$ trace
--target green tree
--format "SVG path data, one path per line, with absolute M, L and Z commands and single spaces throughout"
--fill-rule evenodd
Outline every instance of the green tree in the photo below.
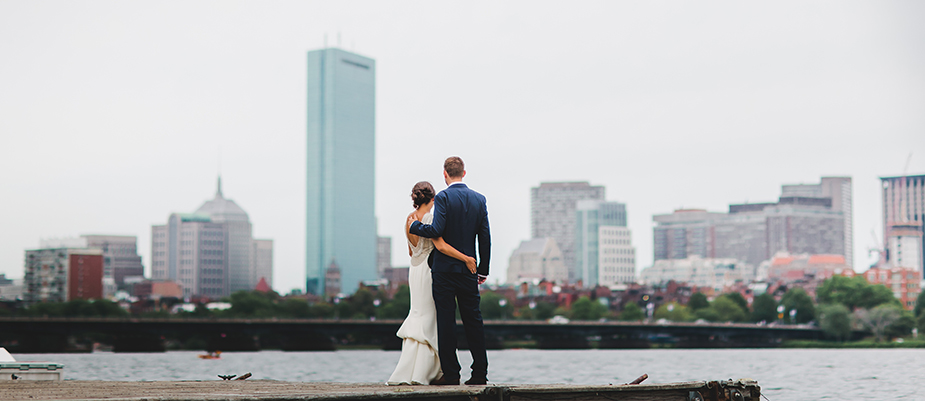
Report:
M 379 313 L 378 317 L 386 319 L 401 319 L 406 318 L 410 310 L 410 289 L 408 285 L 401 285 L 398 289 L 393 299 L 381 306 L 378 312 Z
M 820 327 L 826 335 L 838 341 L 844 341 L 850 338 L 851 334 L 851 312 L 847 307 L 839 303 L 824 304 L 819 306 L 819 313 Z
M 781 302 L 785 309 L 784 316 L 784 321 L 791 324 L 800 323 L 806 323 L 815 319 L 815 308 L 812 299 L 803 288 L 795 287 L 787 291 L 782 297 Z M 796 310 L 795 321 L 791 321 L 790 310 Z
M 486 292 L 481 294 L 480 307 L 484 319 L 496 319 L 509 318 L 513 317 L 513 305 L 500 294 L 493 292 Z
M 880 284 L 873 285 L 868 283 L 863 276 L 858 275 L 850 278 L 842 276 L 834 276 L 824 281 L 817 290 L 817 299 L 820 304 L 835 303 L 840 303 L 853 310 L 859 308 L 870 309 L 883 304 L 893 304 L 901 307 L 899 302 L 893 295 L 890 289 Z
M 350 304 L 352 312 L 350 317 L 361 319 L 365 319 L 376 315 L 376 307 L 374 302 L 377 298 L 377 294 L 375 294 L 366 287 L 361 287 L 345 301 Z
M 306 300 L 298 298 L 288 298 L 278 304 L 279 314 L 281 317 L 296 318 L 306 318 L 310 317 L 310 308 Z
M 556 305 L 548 302 L 540 301 L 534 301 L 535 303 L 534 309 L 527 306 L 520 309 L 520 319 L 527 320 L 547 320 L 554 316 L 554 312 L 556 308 Z
M 727 297 L 718 297 L 713 301 L 708 309 L 709 311 L 711 309 L 716 312 L 716 316 L 719 319 L 713 321 L 726 322 L 739 322 L 744 321 L 747 317 L 747 313 L 739 304 Z
M 605 316 L 608 311 L 607 307 L 596 301 L 592 301 L 589 297 L 581 297 L 572 305 L 571 312 L 571 318 L 575 320 L 597 320 Z
M 726 293 L 721 295 L 721 296 L 729 299 L 735 303 L 747 314 L 749 313 L 749 308 L 748 301 L 740 293 L 736 292 L 732 292 L 730 293 Z
M 706 296 L 703 293 L 697 292 L 692 294 L 689 300 L 687 305 L 691 312 L 695 312 L 698 310 L 708 308 L 710 304 Z
M 232 294 L 230 301 L 232 305 L 228 312 L 231 317 L 254 317 L 265 318 L 277 316 L 277 309 L 275 301 L 278 299 L 278 294 L 271 292 L 264 293 L 257 291 L 239 291 Z
M 917 319 L 921 317 L 925 311 L 925 291 L 921 291 L 917 297 L 916 304 L 913 310 L 915 319 Z
M 886 335 L 890 338 L 904 337 L 911 334 L 912 329 L 916 327 L 916 321 L 913 312 L 899 308 L 900 317 L 886 328 Z
M 768 322 L 772 322 L 776 320 L 777 316 L 777 302 L 772 295 L 768 293 L 764 293 L 755 297 L 753 301 L 751 317 L 751 321 L 755 322 L 759 322 L 763 321 Z
M 645 312 L 639 305 L 634 302 L 629 302 L 624 306 L 623 310 L 619 316 L 619 320 L 624 321 L 640 321 L 645 319 Z
M 875 341 L 880 342 L 887 337 L 887 328 L 899 319 L 900 313 L 896 307 L 891 305 L 881 305 L 871 309 L 860 309 L 854 312 L 860 324 L 874 335 Z
M 334 305 L 324 302 L 320 302 L 309 306 L 309 318 L 320 318 L 327 319 L 335 317 L 335 310 Z
M 664 319 L 675 322 L 684 322 L 691 321 L 693 317 L 688 307 L 674 302 L 663 304 L 656 309 L 654 313 L 654 319 Z

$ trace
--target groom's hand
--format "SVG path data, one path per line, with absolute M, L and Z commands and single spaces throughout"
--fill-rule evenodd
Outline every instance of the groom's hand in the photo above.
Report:
M 485 283 L 487 279 L 487 277 L 488 276 L 479 274 L 478 277 L 478 284 L 480 284 L 480 285 Z

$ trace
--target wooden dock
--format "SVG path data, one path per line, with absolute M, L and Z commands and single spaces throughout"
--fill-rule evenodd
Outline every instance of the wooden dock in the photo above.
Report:
M 564 385 L 522 385 L 492 384 L 484 386 L 388 386 L 381 384 L 283 382 L 267 380 L 229 381 L 165 381 L 143 382 L 83 381 L 46 381 L 13 380 L 0 382 L 0 401 L 210 401 L 227 400 L 241 401 L 404 400 L 475 401 L 540 401 L 566 399 L 573 401 L 663 401 L 760 401 L 760 388 L 756 382 L 750 380 L 706 381 L 659 384 L 588 386 Z

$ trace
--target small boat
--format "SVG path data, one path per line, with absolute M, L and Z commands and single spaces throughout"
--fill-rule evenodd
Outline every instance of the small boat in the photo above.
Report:
M 58 381 L 62 380 L 62 372 L 64 365 L 56 363 L 42 362 L 18 362 L 4 348 L 0 347 L 0 381 L 7 380 L 47 380 Z
M 220 359 L 221 357 L 220 358 L 221 351 L 212 351 L 205 354 L 197 355 L 201 359 Z

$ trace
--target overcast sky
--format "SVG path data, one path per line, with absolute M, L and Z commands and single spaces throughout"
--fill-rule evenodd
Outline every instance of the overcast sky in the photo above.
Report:
M 880 176 L 900 175 L 911 152 L 910 174 L 925 172 L 925 3 L 908 1 L 722 2 L 243 2 L 1 1 L 0 11 L 0 273 L 22 278 L 24 250 L 37 247 L 40 239 L 91 234 L 137 235 L 146 273 L 150 274 L 150 225 L 164 224 L 171 212 L 191 212 L 214 195 L 220 170 L 225 194 L 249 213 L 256 237 L 275 240 L 275 290 L 304 288 L 306 141 L 306 52 L 328 43 L 377 60 L 376 207 L 379 234 L 393 237 L 393 265 L 408 266 L 401 228 L 411 205 L 408 195 L 415 181 L 429 180 L 442 190 L 442 160 L 457 154 L 467 162 L 467 183 L 487 196 L 493 238 L 492 280 L 503 280 L 511 251 L 530 236 L 530 189 L 545 181 L 584 181 L 605 186 L 608 200 L 626 202 L 639 270 L 652 264 L 652 216 L 683 207 L 725 211 L 729 203 L 775 201 L 784 183 L 817 183 L 822 175 L 852 176 L 854 184 L 855 269 L 864 270 L 875 235 L 881 239 Z

